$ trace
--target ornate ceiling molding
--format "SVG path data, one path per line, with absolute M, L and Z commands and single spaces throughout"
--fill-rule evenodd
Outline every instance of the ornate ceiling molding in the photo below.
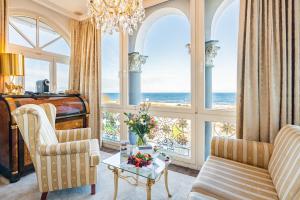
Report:
M 64 1 L 58 0 L 59 3 L 60 1 L 61 6 L 52 2 L 49 0 L 31 0 L 34 2 L 38 4 L 54 11 L 58 13 L 73 19 L 79 20 L 79 21 L 87 19 L 88 17 L 87 13 L 75 13 L 79 11 L 71 11 L 65 8 L 65 7 L 63 4 Z M 169 1 L 170 0 L 144 0 L 144 7 L 147 8 L 162 3 Z M 78 1 L 82 1 L 86 2 L 86 0 L 76 0 Z

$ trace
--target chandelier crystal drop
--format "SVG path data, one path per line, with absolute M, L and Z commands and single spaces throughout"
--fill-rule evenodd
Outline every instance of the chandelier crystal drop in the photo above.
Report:
M 137 29 L 139 23 L 141 23 L 145 17 L 145 10 L 143 6 L 143 0 L 88 0 L 88 13 L 94 23 L 96 23 L 97 29 L 101 29 L 102 31 L 107 32 L 111 34 L 114 31 L 119 31 L 121 27 L 121 29 L 131 35 L 133 34 L 133 31 Z

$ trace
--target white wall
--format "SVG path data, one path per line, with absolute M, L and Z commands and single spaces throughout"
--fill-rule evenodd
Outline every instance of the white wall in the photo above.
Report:
M 63 36 L 68 42 L 70 39 L 70 35 L 69 18 L 58 13 L 54 11 L 44 7 L 30 0 L 8 0 L 8 5 L 9 15 L 20 14 L 28 15 L 37 17 L 41 17 L 58 32 L 63 35 Z

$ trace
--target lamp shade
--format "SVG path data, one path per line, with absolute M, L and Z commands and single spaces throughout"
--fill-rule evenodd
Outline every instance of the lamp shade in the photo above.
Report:
M 7 76 L 24 76 L 24 56 L 20 54 L 6 53 L 0 53 L 0 75 Z

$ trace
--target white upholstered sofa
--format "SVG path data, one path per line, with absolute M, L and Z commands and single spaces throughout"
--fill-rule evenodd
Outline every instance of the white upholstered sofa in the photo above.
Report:
M 287 125 L 281 129 L 276 138 L 274 144 L 226 138 L 214 137 L 211 144 L 211 155 L 205 163 L 192 187 L 192 191 L 189 195 L 189 200 L 209 199 L 236 200 L 248 199 L 259 200 L 263 199 L 266 200 L 280 199 L 285 200 L 300 200 L 300 126 Z

